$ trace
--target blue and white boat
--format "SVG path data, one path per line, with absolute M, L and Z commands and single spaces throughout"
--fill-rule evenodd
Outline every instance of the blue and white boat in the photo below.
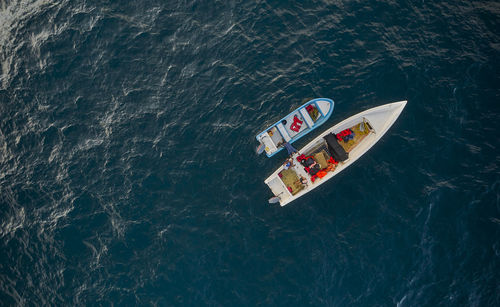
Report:
M 334 101 L 327 98 L 317 98 L 309 101 L 260 133 L 256 137 L 260 144 L 258 148 L 259 153 L 265 151 L 267 156 L 271 157 L 284 148 L 282 145 L 286 142 L 291 144 L 321 125 L 331 116 L 334 108 Z

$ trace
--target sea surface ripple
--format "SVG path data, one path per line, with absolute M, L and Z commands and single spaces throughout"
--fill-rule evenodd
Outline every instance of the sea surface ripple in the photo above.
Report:
M 72 306 L 76 305 L 231 306 L 500 306 L 500 157 L 499 153 L 500 75 L 500 5 L 493 1 L 300 1 L 296 3 L 269 1 L 135 1 L 0 0 L 0 305 Z M 280 164 L 285 154 L 269 159 L 255 154 L 255 135 L 307 100 L 318 96 L 335 99 L 336 108 L 326 127 L 367 108 L 399 100 L 409 100 L 405 111 L 383 139 L 346 171 L 311 193 L 283 208 L 266 203 L 271 194 L 262 181 Z M 300 147 L 319 134 L 315 132 L 295 144 Z

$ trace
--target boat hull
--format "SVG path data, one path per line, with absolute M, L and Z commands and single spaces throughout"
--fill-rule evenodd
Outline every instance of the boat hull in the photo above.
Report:
M 368 151 L 373 145 L 377 143 L 380 139 L 394 123 L 401 113 L 407 102 L 402 101 L 384 105 L 370 109 L 352 116 L 329 128 L 309 143 L 299 150 L 295 156 L 306 153 L 324 142 L 323 137 L 331 133 L 338 133 L 355 125 L 362 122 L 367 122 L 373 130 L 349 153 L 349 159 L 338 164 L 334 171 L 328 172 L 322 179 L 318 179 L 313 183 L 308 177 L 308 182 L 307 187 L 293 196 L 281 181 L 279 174 L 283 169 L 283 165 L 279 168 L 264 181 L 270 188 L 275 196 L 280 198 L 280 205 L 283 206 L 311 191 L 329 180 L 348 167 Z M 298 163 L 295 169 L 299 175 L 304 176 L 308 175 Z

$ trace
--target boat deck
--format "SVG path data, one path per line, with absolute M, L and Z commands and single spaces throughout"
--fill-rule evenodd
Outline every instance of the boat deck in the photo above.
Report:
M 342 141 L 338 141 L 341 146 L 343 147 L 346 152 L 349 152 L 365 138 L 371 131 L 369 127 L 366 122 L 362 122 L 353 126 L 350 128 L 354 133 L 354 137 L 353 139 L 346 142 Z M 363 129 L 363 131 L 360 130 Z
M 306 185 L 301 184 L 299 180 L 301 176 L 307 179 L 308 184 L 315 184 L 311 180 L 311 176 L 305 171 L 303 166 L 296 160 L 297 155 L 293 155 L 294 165 L 290 169 L 281 171 L 280 173 L 280 177 L 285 186 L 290 187 L 292 190 L 291 194 L 294 195 L 301 191 Z M 360 144 L 362 140 L 372 132 L 369 126 L 365 122 L 361 122 L 349 128 L 354 132 L 354 138 L 347 142 L 343 141 L 338 141 L 341 146 L 348 152 L 352 151 L 356 146 Z M 322 152 L 329 157 L 328 151 L 326 143 L 324 142 L 304 154 L 307 156 L 315 156 Z M 336 167 L 330 167 L 329 171 L 334 171 Z M 321 168 L 325 169 L 326 167 Z

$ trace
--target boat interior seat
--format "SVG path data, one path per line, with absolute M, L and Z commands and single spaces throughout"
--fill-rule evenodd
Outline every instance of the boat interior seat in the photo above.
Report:
M 271 138 L 274 144 L 278 147 L 284 142 L 284 137 L 283 139 L 282 135 L 277 127 L 272 127 L 268 132 L 268 134 Z
M 300 111 L 301 114 L 308 126 L 312 128 L 314 126 L 314 122 L 313 120 L 305 108 L 300 109 Z
M 284 139 L 287 143 L 288 142 L 292 139 L 286 130 L 286 129 L 282 123 L 278 123 L 276 127 L 277 127 L 281 135 Z

